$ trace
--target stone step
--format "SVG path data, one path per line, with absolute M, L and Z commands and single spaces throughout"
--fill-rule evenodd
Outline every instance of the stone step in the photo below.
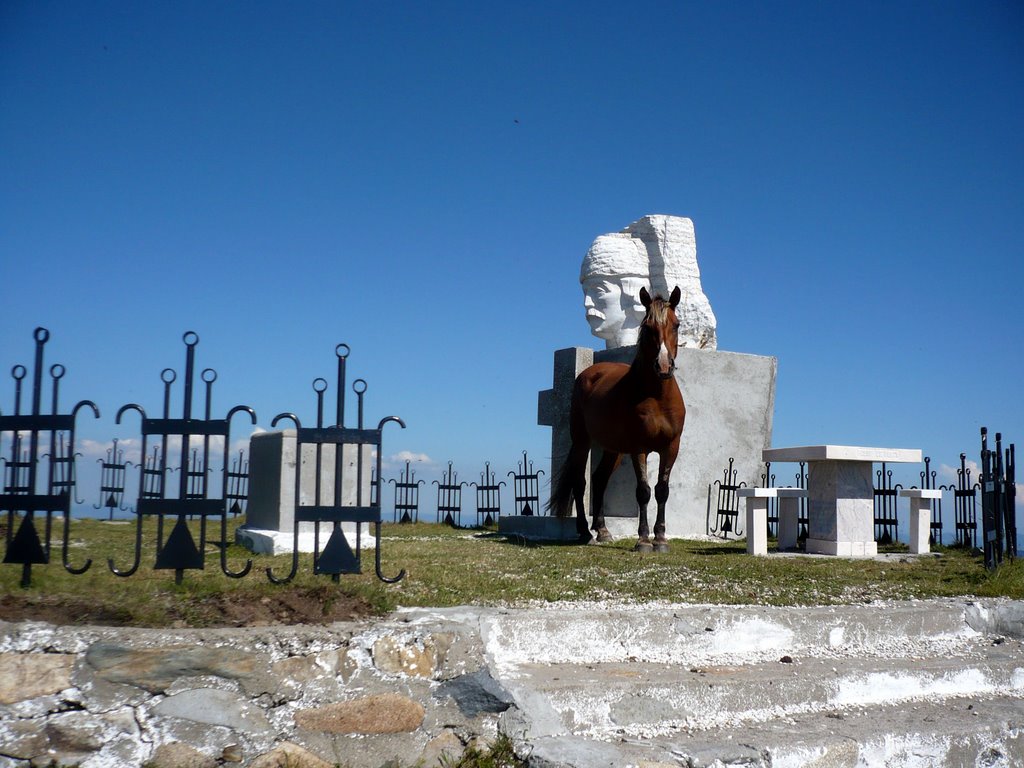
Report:
M 932 600 L 791 609 L 719 606 L 620 607 L 592 610 L 537 610 L 489 616 L 481 623 L 491 667 L 517 700 L 518 712 L 505 728 L 530 740 L 532 766 L 574 768 L 630 765 L 681 766 L 896 766 L 1024 765 L 1024 604 L 1007 601 Z
M 545 696 L 569 733 L 598 738 L 661 734 L 680 730 L 697 731 L 769 721 L 812 713 L 843 713 L 850 710 L 918 701 L 996 695 L 1020 697 L 1024 707 L 1024 647 L 1019 640 L 1009 640 L 998 645 L 982 644 L 962 655 L 927 658 L 849 658 L 839 659 L 795 658 L 790 662 L 692 667 L 641 663 L 614 663 L 590 665 L 523 665 L 517 682 Z
M 744 606 L 671 606 L 616 607 L 605 610 L 535 610 L 494 616 L 483 622 L 488 650 L 497 669 L 512 672 L 522 664 L 595 663 L 642 661 L 687 666 L 769 662 L 784 656 L 915 658 L 957 654 L 998 621 L 985 613 L 988 609 L 953 600 L 945 601 L 877 603 L 859 606 L 792 608 L 768 608 Z
M 681 730 L 650 738 L 622 735 L 615 739 L 600 740 L 569 736 L 554 736 L 533 740 L 529 765 L 616 768 L 626 765 L 657 767 L 718 768 L 731 765 L 746 768 L 858 768 L 862 766 L 899 766 L 903 768 L 961 768 L 965 766 L 1006 767 L 1024 765 L 1024 706 L 1018 697 L 985 696 L 914 702 L 847 710 L 841 713 L 806 713 L 759 723 L 700 731 Z

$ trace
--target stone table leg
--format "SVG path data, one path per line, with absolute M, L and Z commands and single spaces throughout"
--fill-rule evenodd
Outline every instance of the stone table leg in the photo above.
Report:
M 799 548 L 799 512 L 800 500 L 806 497 L 806 492 L 801 489 L 792 489 L 784 488 L 778 490 L 779 506 L 778 535 L 778 547 L 780 551 L 795 550 Z
M 877 552 L 873 528 L 874 514 L 872 462 L 841 460 L 825 460 L 810 462 L 808 481 L 808 538 L 806 544 L 806 552 L 851 557 L 875 556 Z

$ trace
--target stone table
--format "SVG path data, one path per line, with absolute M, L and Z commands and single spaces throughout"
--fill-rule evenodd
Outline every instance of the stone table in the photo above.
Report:
M 874 556 L 878 553 L 874 535 L 874 496 L 872 466 L 875 462 L 898 463 L 921 463 L 922 450 L 829 445 L 797 447 L 765 449 L 762 454 L 764 462 L 806 462 L 808 467 L 808 537 L 806 541 L 806 552 L 854 557 Z

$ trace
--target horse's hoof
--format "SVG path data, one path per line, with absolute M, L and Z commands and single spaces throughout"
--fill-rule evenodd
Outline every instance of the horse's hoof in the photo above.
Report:
M 669 546 L 667 541 L 663 540 L 656 540 L 653 545 L 653 550 L 658 553 L 669 553 L 670 551 Z
M 651 553 L 655 550 L 651 542 L 646 540 L 640 540 L 635 544 L 634 549 L 635 552 L 646 554 Z
M 610 542 L 614 540 L 613 537 L 606 528 L 602 527 L 597 532 L 597 542 Z
M 585 545 L 595 543 L 593 537 L 589 533 L 579 534 L 578 543 Z

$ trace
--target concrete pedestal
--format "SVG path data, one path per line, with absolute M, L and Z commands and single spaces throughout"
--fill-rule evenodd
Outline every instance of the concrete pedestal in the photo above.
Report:
M 750 485 L 760 481 L 762 450 L 770 445 L 777 369 L 777 358 L 718 351 L 683 348 L 678 350 L 676 374 L 687 410 L 680 451 L 670 479 L 670 494 L 666 509 L 666 533 L 670 538 L 705 534 L 708 529 L 707 495 L 709 484 L 720 478 L 731 457 L 739 479 Z M 570 447 L 568 420 L 573 381 L 579 373 L 593 362 L 630 362 L 635 355 L 635 346 L 595 352 L 587 348 L 572 348 L 556 351 L 554 358 L 553 388 L 539 393 L 538 424 L 552 426 L 552 479 L 558 475 Z M 605 498 L 606 524 L 614 537 L 637 536 L 638 512 L 635 496 L 636 483 L 630 460 L 625 459 L 611 479 Z M 648 463 L 648 478 L 652 488 L 656 483 L 659 460 L 653 453 Z M 648 508 L 649 522 L 654 525 L 656 505 L 653 498 Z M 588 492 L 587 509 L 589 515 L 590 501 Z
M 287 430 L 254 434 L 250 441 L 250 474 L 246 524 L 236 530 L 236 541 L 254 552 L 280 554 L 292 551 L 294 537 L 296 452 L 296 430 Z M 336 448 L 332 444 L 321 447 L 320 466 L 320 504 L 335 503 L 335 475 L 341 478 L 341 504 L 347 506 L 356 505 L 360 497 L 364 505 L 370 501 L 372 458 L 368 447 L 362 449 L 361 498 L 358 493 L 359 481 L 359 452 L 357 446 L 343 446 L 340 466 L 336 466 Z M 316 445 L 303 445 L 299 504 L 310 505 L 316 504 Z M 299 552 L 313 552 L 316 525 L 312 523 L 300 523 Z M 351 547 L 356 545 L 356 523 L 343 523 L 342 528 Z M 320 548 L 325 546 L 332 532 L 332 524 L 323 522 L 320 526 Z M 373 547 L 376 541 L 365 526 L 360 541 L 362 547 Z
M 806 552 L 846 556 L 873 556 L 877 554 L 877 545 L 874 540 L 873 519 L 874 521 L 872 467 L 870 462 L 820 461 L 815 464 L 808 477 L 808 537 L 806 543 Z

